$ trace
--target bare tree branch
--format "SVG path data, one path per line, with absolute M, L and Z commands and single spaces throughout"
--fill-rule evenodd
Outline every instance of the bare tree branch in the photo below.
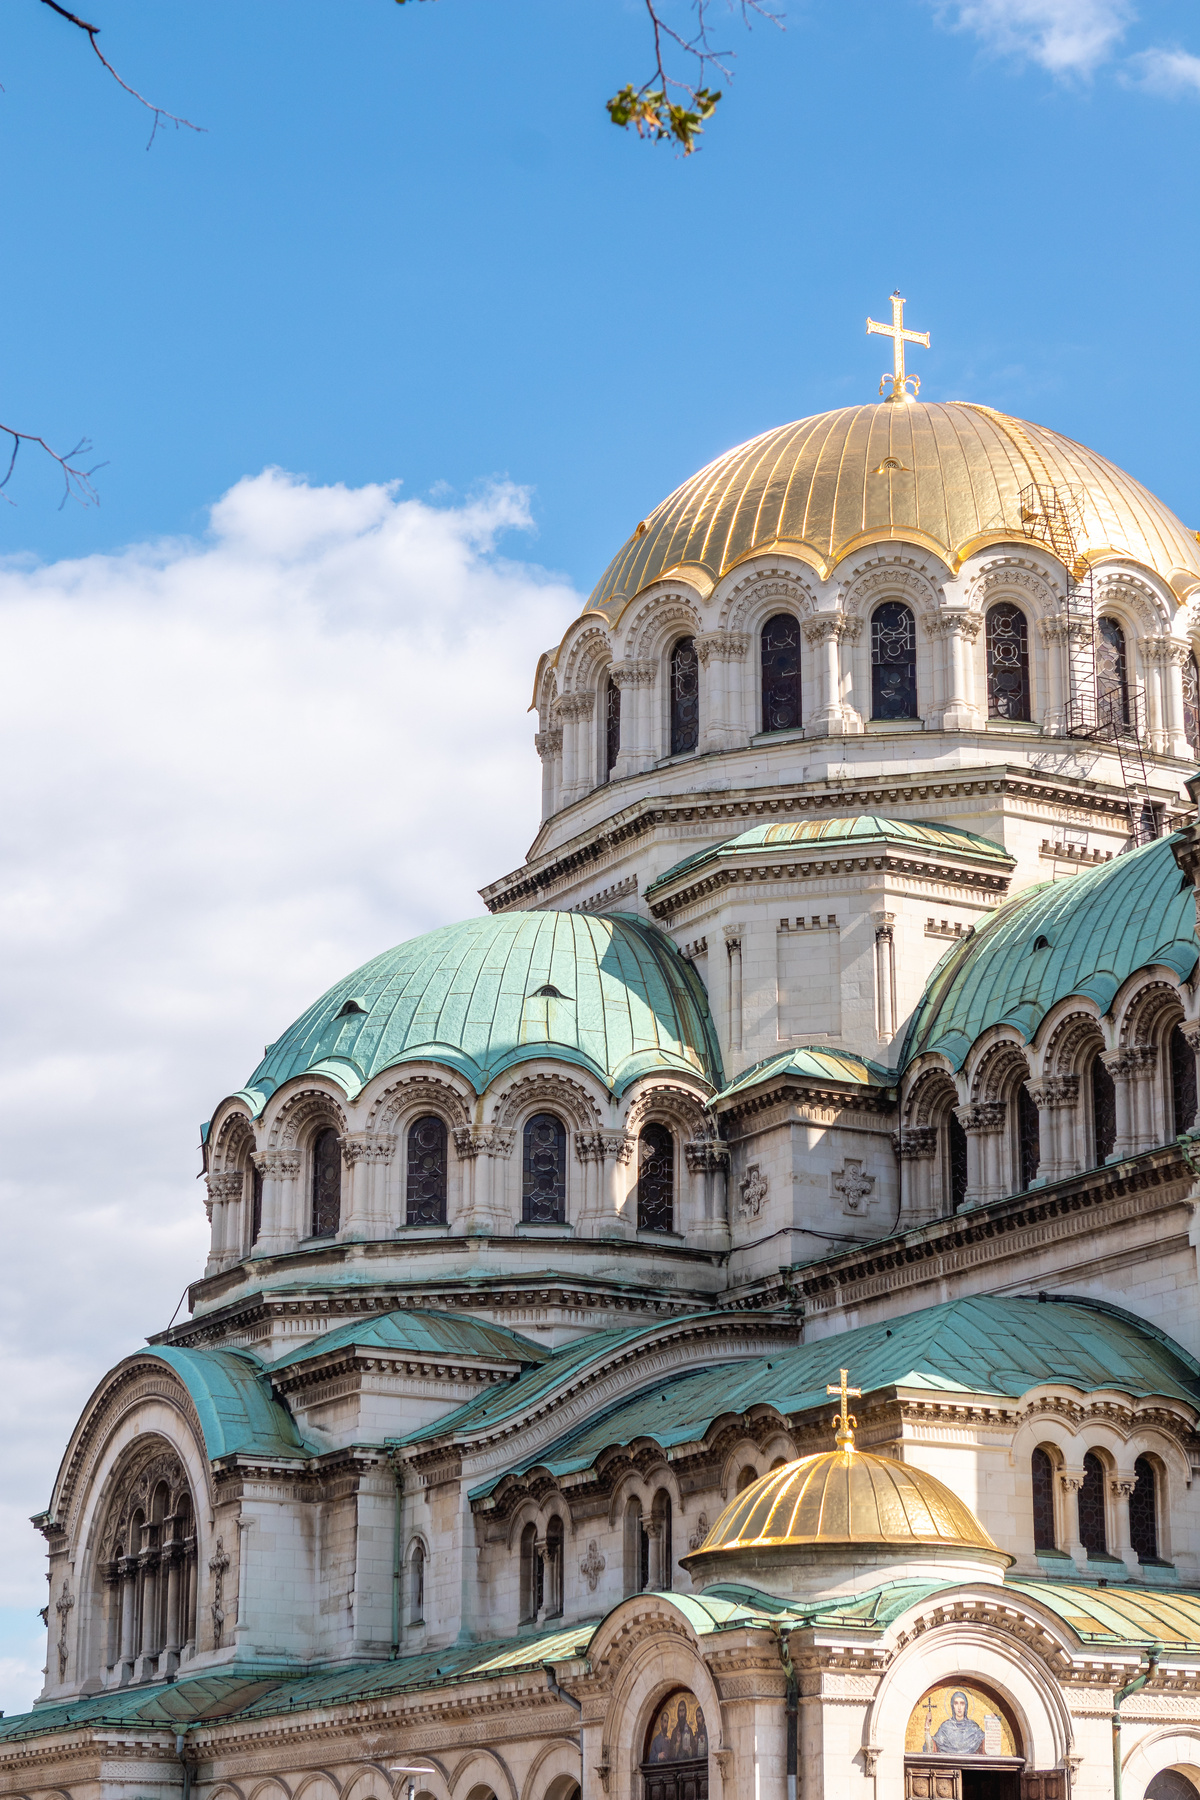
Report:
M 686 37 L 667 22 L 661 9 L 661 0 L 643 0 L 651 22 L 656 67 L 650 78 L 637 90 L 629 83 L 606 103 L 611 120 L 622 128 L 634 127 L 639 135 L 654 141 L 676 141 L 682 155 L 689 155 L 699 146 L 695 142 L 723 95 L 709 85 L 705 74 L 710 68 L 727 80 L 732 80 L 734 52 L 714 49 L 709 33 L 710 0 L 688 0 L 697 24 L 693 36 Z M 669 76 L 664 57 L 664 39 L 695 64 L 695 83 Z M 736 4 L 748 29 L 755 14 L 782 28 L 782 20 L 764 0 L 728 0 L 730 7 Z M 672 89 L 680 98 L 672 99 Z
M 7 468 L 0 482 L 0 495 L 11 504 L 15 504 L 4 491 L 13 473 L 22 443 L 30 443 L 39 447 L 58 464 L 63 476 L 64 490 L 59 510 L 73 497 L 83 506 L 99 504 L 99 498 L 91 478 L 105 464 L 97 464 L 85 469 L 79 465 L 78 459 L 91 451 L 93 445 L 85 438 L 80 440 L 75 447 L 64 455 L 57 452 L 39 435 L 19 431 L 0 422 L 0 435 L 7 435 L 12 441 L 12 449 Z
M 100 49 L 97 40 L 99 27 L 84 20 L 54 0 L 40 0 L 50 9 L 86 34 L 99 61 L 121 88 L 153 114 L 153 122 L 147 149 L 152 145 L 160 123 L 171 122 L 178 130 L 181 126 L 199 133 L 207 130 L 182 117 L 175 115 L 151 102 L 122 78 Z

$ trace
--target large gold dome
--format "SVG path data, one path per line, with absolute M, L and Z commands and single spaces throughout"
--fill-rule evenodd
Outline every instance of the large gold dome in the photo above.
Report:
M 1019 492 L 1032 484 L 1070 489 L 1083 503 L 1082 546 L 1093 560 L 1106 554 L 1133 558 L 1172 583 L 1180 597 L 1200 582 L 1200 547 L 1194 534 L 1140 483 L 1101 456 L 1043 426 L 1030 424 L 969 402 L 889 401 L 841 409 L 774 429 L 722 455 L 675 491 L 648 516 L 613 559 L 587 604 L 614 620 L 629 598 L 670 570 L 687 566 L 713 582 L 746 557 L 774 547 L 801 554 L 823 577 L 850 548 L 896 535 L 925 544 L 955 566 L 975 548 L 1021 536 Z
M 725 1508 L 696 1554 L 699 1559 L 714 1553 L 811 1545 L 869 1545 L 952 1546 L 994 1551 L 998 1548 L 967 1506 L 949 1488 L 928 1473 L 897 1461 L 846 1447 L 802 1458 L 773 1471 L 750 1485 Z

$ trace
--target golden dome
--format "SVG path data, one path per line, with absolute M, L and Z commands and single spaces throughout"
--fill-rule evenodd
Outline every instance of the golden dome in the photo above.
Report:
M 921 1470 L 891 1459 L 845 1447 L 809 1456 L 776 1469 L 749 1486 L 724 1509 L 696 1554 L 699 1559 L 715 1552 L 784 1548 L 808 1545 L 868 1545 L 951 1546 L 991 1551 L 999 1549 L 966 1505 L 940 1481 Z
M 1031 484 L 1070 490 L 1082 503 L 1082 547 L 1093 560 L 1105 554 L 1132 558 L 1171 582 L 1180 597 L 1200 582 L 1200 547 L 1194 534 L 1140 483 L 1099 455 L 1043 426 L 1026 423 L 973 403 L 888 402 L 844 408 L 774 429 L 724 454 L 683 485 L 642 522 L 609 566 L 587 604 L 615 619 L 628 599 L 667 572 L 687 566 L 711 583 L 749 555 L 775 548 L 798 554 L 824 577 L 847 550 L 896 536 L 923 544 L 957 567 L 966 555 L 988 543 L 1021 537 L 1019 492 Z

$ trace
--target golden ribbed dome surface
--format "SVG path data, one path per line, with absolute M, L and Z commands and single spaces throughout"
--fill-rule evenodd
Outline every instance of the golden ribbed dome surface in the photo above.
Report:
M 820 1544 L 952 1545 L 987 1550 L 998 1548 L 967 1506 L 945 1484 L 918 1468 L 851 1448 L 818 1453 L 783 1466 L 752 1483 L 725 1508 L 699 1549 L 700 1553 Z
M 924 543 L 956 566 L 974 547 L 1022 536 L 1020 491 L 1032 485 L 1069 491 L 1082 506 L 1081 551 L 1132 558 L 1171 580 L 1181 594 L 1200 580 L 1200 547 L 1194 534 L 1142 484 L 1101 456 L 1045 427 L 1024 422 L 975 403 L 883 402 L 840 409 L 771 430 L 716 459 L 667 498 L 642 522 L 607 568 L 587 605 L 615 619 L 626 600 L 670 570 L 692 565 L 715 580 L 747 556 L 772 548 L 797 550 L 824 575 L 851 547 L 896 535 Z

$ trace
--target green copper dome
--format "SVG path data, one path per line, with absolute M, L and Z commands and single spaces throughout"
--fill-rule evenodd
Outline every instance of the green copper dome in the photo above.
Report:
M 1039 885 L 1018 896 L 947 954 L 934 972 L 910 1028 L 900 1066 L 904 1067 L 922 1052 L 938 1052 L 958 1069 L 976 1038 L 990 1026 L 1008 1023 L 1031 1043 L 1052 1006 L 1072 994 L 1090 998 L 1105 1014 L 1123 983 L 1139 968 L 1162 963 L 1182 981 L 1189 977 L 1200 953 L 1196 937 L 1193 891 L 1174 858 L 1170 837 L 1063 881 Z
M 670 1070 L 700 1078 L 715 1090 L 723 1081 L 719 1051 L 702 982 L 666 936 L 634 917 L 540 911 L 474 919 L 432 931 L 382 954 L 330 989 L 270 1047 L 242 1093 L 257 1112 L 280 1085 L 304 1073 L 328 1074 L 352 1099 L 374 1076 L 395 1065 L 419 1060 L 438 1062 L 460 1071 L 480 1093 L 502 1070 L 521 1061 L 548 1056 L 588 1068 L 617 1094 L 646 1072 Z

